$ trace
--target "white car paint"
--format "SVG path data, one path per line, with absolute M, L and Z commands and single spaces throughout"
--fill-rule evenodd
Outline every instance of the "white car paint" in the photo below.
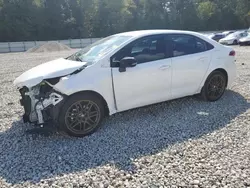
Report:
M 234 33 L 234 31 L 225 31 L 221 33 L 224 34 L 226 36 L 232 33 Z
M 72 72 L 81 67 L 87 64 L 85 63 L 87 62 L 77 62 L 68 60 L 61 58 L 54 60 L 37 66 L 25 72 L 16 79 L 15 78 L 14 84 L 18 87 L 20 88 L 24 86 L 29 87 L 35 86 L 41 82 L 45 79 L 54 78 L 72 73 Z
M 250 34 L 249 32 L 247 36 L 240 39 L 239 42 L 246 42 L 250 41 Z
M 234 44 L 235 41 L 238 43 L 240 39 L 247 36 L 247 33 L 243 31 L 240 31 L 230 34 L 224 38 L 219 40 L 219 43 L 223 44 L 227 44 L 230 45 Z
M 209 67 L 211 59 L 212 52 L 210 50 L 209 52 L 194 54 L 184 56 L 176 57 L 172 59 L 172 98 L 177 98 L 185 96 L 194 94 L 194 93 L 198 92 L 201 83 Z
M 250 36 L 242 38 L 238 41 L 242 42 L 246 42 L 250 41 Z
M 171 85 L 172 73 L 171 75 L 172 59 L 165 59 L 163 60 L 153 61 L 148 63 L 144 63 L 139 66 L 132 68 L 127 69 L 127 71 L 121 74 L 117 68 L 113 68 L 114 91 L 116 96 L 117 110 L 120 111 L 127 110 L 133 108 L 163 101 L 167 100 L 172 98 L 171 93 Z
M 52 86 L 54 90 L 68 96 L 83 91 L 92 91 L 97 93 L 103 97 L 108 106 L 110 115 L 130 109 L 178 98 L 200 93 L 205 82 L 210 73 L 217 69 L 222 69 L 226 71 L 228 75 L 228 87 L 229 89 L 236 76 L 235 57 L 228 55 L 233 49 L 230 47 L 224 46 L 214 41 L 199 33 L 188 31 L 164 30 L 147 30 L 143 31 L 138 31 L 122 33 L 113 36 L 130 36 L 128 39 L 114 46 L 97 57 L 93 63 L 89 65 L 79 73 L 71 75 L 67 75 L 85 65 L 87 63 L 67 60 L 61 58 L 51 62 L 40 65 L 24 73 L 13 82 L 19 88 L 25 86 L 32 90 L 33 87 L 39 87 L 39 85 L 44 79 L 62 76 L 59 82 Z M 197 37 L 212 44 L 214 48 L 204 52 L 158 60 L 140 64 L 134 67 L 127 68 L 127 72 L 119 72 L 117 67 L 110 68 L 110 60 L 113 55 L 128 44 L 142 37 L 158 34 L 184 34 Z M 32 92 L 28 95 L 35 95 Z

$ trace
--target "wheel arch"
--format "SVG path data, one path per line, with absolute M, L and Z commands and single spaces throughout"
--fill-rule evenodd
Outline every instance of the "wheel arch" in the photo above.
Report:
M 224 74 L 226 78 L 226 88 L 228 85 L 228 75 L 227 71 L 223 68 L 217 68 L 213 70 L 205 77 L 205 78 L 200 86 L 200 88 L 198 92 L 199 94 L 201 92 L 204 86 L 204 85 L 209 77 L 210 76 L 216 71 L 218 71 Z
M 218 68 L 214 70 L 213 70 L 209 75 L 207 78 L 216 71 L 218 71 L 222 73 L 223 73 L 226 78 L 226 88 L 228 85 L 228 74 L 226 70 L 222 68 Z
M 105 112 L 105 116 L 109 116 L 110 112 L 110 110 L 107 102 L 103 96 L 99 93 L 95 91 L 91 90 L 83 90 L 85 91 L 80 91 L 72 94 L 67 97 L 71 97 L 75 95 L 89 93 L 87 94 L 93 95 L 99 98 L 103 101 Z

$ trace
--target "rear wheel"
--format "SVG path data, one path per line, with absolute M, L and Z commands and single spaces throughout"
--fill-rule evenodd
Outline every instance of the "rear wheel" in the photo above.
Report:
M 59 119 L 60 126 L 62 130 L 69 134 L 70 136 L 79 137 L 83 137 L 91 134 L 95 132 L 99 127 L 104 116 L 104 107 L 102 99 L 90 93 L 79 93 L 81 94 L 76 94 L 72 96 L 68 99 L 64 105 L 60 114 Z
M 219 100 L 223 95 L 225 91 L 227 82 L 226 77 L 222 72 L 218 71 L 214 71 L 207 79 L 201 93 L 202 98 L 207 101 L 213 102 Z

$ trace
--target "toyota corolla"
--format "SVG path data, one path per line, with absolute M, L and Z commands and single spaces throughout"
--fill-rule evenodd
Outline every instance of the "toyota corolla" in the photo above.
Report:
M 195 32 L 170 30 L 145 30 L 122 33 L 106 37 L 66 58 L 61 58 L 42 64 L 31 69 L 19 76 L 14 82 L 15 86 L 19 89 L 21 96 L 21 104 L 24 108 L 23 120 L 30 123 L 40 125 L 51 122 L 60 129 L 72 136 L 81 137 L 94 133 L 102 123 L 103 117 L 131 109 L 165 101 L 198 94 L 206 101 L 213 102 L 219 100 L 223 95 L 226 89 L 229 89 L 236 76 L 235 51 L 230 47 L 222 45 L 215 41 L 210 39 L 203 35 Z

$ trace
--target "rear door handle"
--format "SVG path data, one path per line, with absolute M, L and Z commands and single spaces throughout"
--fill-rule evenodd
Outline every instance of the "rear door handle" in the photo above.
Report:
M 161 70 L 165 70 L 170 68 L 172 66 L 168 65 L 164 65 L 159 68 Z

